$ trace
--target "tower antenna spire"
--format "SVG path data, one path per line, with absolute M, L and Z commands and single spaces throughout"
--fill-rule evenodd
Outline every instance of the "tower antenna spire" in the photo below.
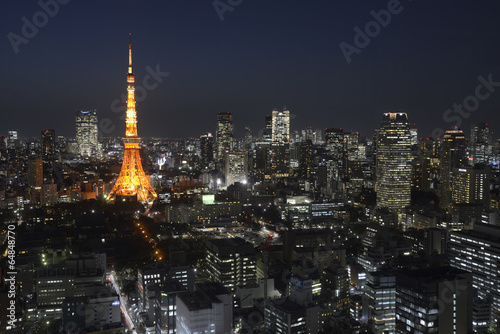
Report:
M 132 73 L 132 48 L 131 33 L 129 33 L 129 73 Z

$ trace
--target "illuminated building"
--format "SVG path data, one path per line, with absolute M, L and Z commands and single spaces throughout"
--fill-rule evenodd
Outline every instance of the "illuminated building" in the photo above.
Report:
M 97 110 L 91 110 L 89 111 L 76 111 L 76 140 L 80 156 L 87 158 L 92 158 L 97 157 L 99 153 L 98 134 L 98 125 Z
M 213 169 L 214 159 L 214 138 L 210 132 L 205 135 L 201 135 L 199 139 L 200 147 L 200 164 L 201 169 Z
M 299 167 L 301 175 L 305 177 L 309 177 L 314 155 L 314 147 L 311 140 L 307 139 L 300 143 L 299 150 Z
M 398 112 L 384 113 L 378 138 L 377 149 L 377 206 L 381 208 L 387 208 L 394 211 L 399 212 L 411 204 L 411 137 L 407 114 Z
M 42 153 L 45 157 L 49 157 L 54 155 L 55 153 L 56 140 L 55 131 L 54 129 L 46 129 L 48 130 L 43 130 L 41 133 L 41 139 Z
M 90 332 L 97 328 L 103 330 L 110 330 L 118 332 L 122 330 L 120 303 L 118 295 L 107 288 L 90 295 L 75 297 L 69 297 L 64 299 L 62 309 L 62 326 L 69 332 Z
M 459 168 L 453 168 L 451 179 L 451 199 L 453 204 L 458 203 L 475 203 L 482 204 L 486 210 L 489 208 L 490 196 L 490 171 L 488 167 L 479 165 L 475 167 L 466 166 Z
M 480 123 L 472 125 L 471 129 L 470 144 L 470 151 L 472 159 L 472 164 L 482 163 L 486 164 L 490 161 L 490 157 L 492 153 L 491 141 L 491 135 L 489 127 L 487 123 Z
M 232 112 L 219 112 L 217 117 L 216 138 L 216 157 L 219 162 L 224 162 L 224 153 L 231 151 L 233 147 L 234 131 L 234 126 L 232 120 Z
M 466 161 L 465 152 L 466 151 L 465 144 L 465 137 L 462 130 L 447 130 L 443 137 L 441 153 L 441 167 L 440 204 L 442 208 L 447 208 L 451 205 L 452 189 L 451 177 L 453 168 L 459 168 L 465 165 Z
M 176 316 L 176 334 L 206 333 L 231 333 L 233 325 L 233 297 L 231 293 L 219 283 L 209 282 L 207 283 L 200 283 L 196 285 L 196 292 L 189 293 L 177 294 L 176 307 L 177 305 Z
M 271 164 L 272 175 L 277 178 L 288 177 L 290 173 L 290 149 L 289 145 L 290 127 L 290 114 L 288 110 L 279 111 L 277 110 L 273 110 L 272 115 L 272 142 L 271 146 L 272 158 L 272 166 Z
M 270 115 L 266 115 L 265 118 L 265 125 L 262 138 L 264 142 L 271 142 L 272 140 L 272 116 Z
M 58 201 L 57 184 L 52 183 L 50 184 L 42 184 L 41 187 L 41 193 L 40 198 L 42 207 L 43 206 L 48 205 L 48 206 L 57 204 Z
M 473 277 L 472 283 L 473 287 L 477 292 L 477 296 L 484 301 L 491 300 L 492 315 L 498 322 L 500 311 L 500 278 L 498 274 L 500 271 L 500 227 L 489 224 L 475 223 L 472 230 L 451 231 L 449 236 L 448 249 L 450 265 L 457 268 L 471 272 Z
M 225 172 L 226 186 L 229 186 L 235 183 L 235 182 L 246 183 L 248 175 L 248 154 L 245 152 L 230 152 L 225 155 Z
M 288 110 L 279 111 L 274 109 L 272 112 L 272 143 L 281 145 L 289 143 L 290 127 L 290 114 Z
M 19 146 L 18 131 L 19 130 L 14 130 L 10 129 L 8 130 L 7 143 L 7 148 L 10 149 L 15 149 Z
M 375 333 L 395 333 L 396 311 L 396 278 L 393 273 L 381 271 L 377 272 L 369 272 L 367 275 L 367 279 L 364 291 L 366 298 L 365 300 L 368 313 L 368 319 L 372 319 L 372 328 Z M 366 307 L 364 303 L 362 307 Z
M 270 173 L 270 164 L 271 160 L 270 153 L 270 141 L 266 141 L 264 142 L 259 142 L 255 143 L 254 155 L 253 158 L 253 173 L 261 179 L 269 177 Z
M 472 333 L 472 276 L 469 272 L 449 266 L 445 266 L 396 272 L 396 333 L 444 333 L 465 334 Z
M 205 241 L 206 251 L 206 273 L 212 281 L 220 282 L 225 287 L 234 292 L 237 286 L 245 287 L 255 285 L 257 281 L 256 276 L 256 259 L 255 250 L 252 244 L 240 238 L 233 238 L 229 239 L 209 239 Z
M 132 49 L 130 40 L 129 45 L 129 62 L 127 78 L 128 88 L 127 86 L 128 95 L 126 117 L 126 136 L 123 140 L 125 146 L 121 171 L 107 199 L 111 201 L 118 197 L 129 197 L 136 196 L 139 202 L 151 204 L 156 199 L 157 195 L 151 186 L 149 180 L 145 174 L 142 165 L 139 148 L 140 140 L 137 134 L 137 118 L 135 104 L 135 89 L 134 85 L 135 79 L 132 69 Z
M 320 325 L 322 321 L 322 315 L 321 308 L 313 302 L 313 281 L 309 279 L 304 280 L 300 278 L 291 276 L 290 281 L 290 296 L 277 299 L 268 299 L 264 301 L 264 327 L 267 333 L 278 333 L 282 334 L 305 333 L 316 334 L 320 332 Z
M 330 164 L 329 173 L 329 177 L 333 180 L 337 181 L 340 180 L 345 170 L 347 156 L 346 151 L 344 133 L 342 128 L 329 128 L 331 129 L 326 129 L 325 134 L 326 148 L 332 160 Z
M 33 187 L 41 186 L 43 183 L 43 160 L 39 158 L 30 158 L 28 161 L 28 184 Z

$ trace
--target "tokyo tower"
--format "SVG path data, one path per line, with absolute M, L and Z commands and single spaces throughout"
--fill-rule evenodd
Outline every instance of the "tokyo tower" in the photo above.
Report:
M 134 87 L 135 78 L 132 69 L 132 56 L 131 33 L 129 36 L 129 62 L 127 78 L 127 89 L 128 93 L 126 117 L 126 135 L 123 139 L 124 145 L 124 153 L 121 170 L 117 180 L 107 198 L 108 203 L 114 201 L 117 197 L 130 196 L 136 196 L 138 201 L 144 203 L 151 205 L 157 196 L 144 172 L 142 165 L 139 149 L 140 139 L 137 134 L 137 118 L 135 106 L 135 85 Z

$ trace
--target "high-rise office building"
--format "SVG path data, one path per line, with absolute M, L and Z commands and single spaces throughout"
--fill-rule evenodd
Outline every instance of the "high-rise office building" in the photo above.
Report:
M 364 289 L 364 293 L 365 297 L 363 301 L 363 308 L 367 308 L 368 318 L 372 320 L 372 328 L 375 333 L 394 333 L 396 324 L 396 278 L 394 273 L 389 272 L 380 271 L 376 272 L 371 272 L 367 274 L 367 280 Z
M 206 240 L 206 272 L 212 281 L 219 282 L 232 291 L 236 291 L 236 286 L 246 287 L 256 284 L 256 257 L 253 245 L 240 238 L 234 238 L 230 239 L 212 239 Z
M 76 140 L 81 157 L 89 158 L 97 157 L 99 152 L 98 135 L 98 127 L 97 110 L 92 110 L 88 111 L 76 111 Z
M 43 183 L 43 160 L 39 158 L 30 158 L 28 161 L 28 184 L 32 187 L 37 187 L 42 185 Z
M 245 150 L 249 150 L 253 147 L 252 146 L 253 137 L 251 129 L 249 127 L 245 127 L 244 142 L 244 148 Z
M 202 169 L 210 169 L 210 170 L 214 168 L 214 138 L 210 132 L 205 135 L 201 135 L 199 139 L 200 147 L 200 165 Z
M 290 128 L 290 115 L 289 110 L 278 111 L 276 109 L 272 111 L 272 144 L 289 144 Z
M 404 270 L 396 273 L 396 333 L 446 333 L 467 334 L 472 333 L 472 274 L 463 270 L 448 266 L 440 267 L 410 270 Z
M 305 177 L 308 177 L 310 174 L 310 172 L 312 165 L 314 151 L 313 153 L 313 145 L 312 140 L 308 139 L 300 143 L 299 150 L 299 160 L 298 158 L 299 164 L 300 174 Z
M 42 153 L 44 157 L 49 157 L 54 156 L 55 152 L 56 144 L 56 139 L 55 130 L 53 129 L 46 129 L 48 130 L 43 130 L 41 133 L 41 139 Z
M 8 131 L 7 140 L 7 148 L 10 149 L 16 149 L 19 145 L 18 130 L 9 129 Z
M 440 202 L 441 207 L 448 208 L 451 204 L 452 188 L 451 177 L 453 168 L 460 168 L 466 164 L 466 158 L 465 153 L 466 151 L 464 131 L 456 129 L 457 130 L 450 130 L 446 131 L 443 137 L 441 151 L 441 167 Z
M 230 152 L 225 155 L 225 172 L 226 186 L 229 186 L 235 183 L 235 182 L 246 183 L 248 175 L 248 152 Z
M 265 126 L 263 132 L 263 138 L 262 138 L 264 142 L 271 142 L 272 140 L 272 115 L 266 115 L 265 118 Z
M 259 142 L 255 143 L 255 146 L 253 160 L 253 169 L 254 167 L 253 173 L 261 179 L 265 178 L 270 176 L 270 168 L 271 164 L 270 147 L 271 143 L 267 141 L 263 142 Z
M 325 147 L 330 156 L 332 163 L 329 164 L 330 168 L 329 173 L 332 180 L 339 181 L 345 173 L 345 167 L 347 162 L 347 158 L 345 142 L 344 133 L 342 128 L 330 128 L 325 130 L 325 139 L 326 145 Z
M 407 114 L 398 112 L 390 112 L 383 115 L 380 131 L 378 136 L 377 151 L 377 206 L 383 208 L 387 208 L 394 211 L 400 211 L 411 204 L 411 137 Z
M 272 141 L 271 145 L 272 165 L 271 164 L 272 175 L 277 178 L 288 177 L 290 172 L 290 148 L 289 144 L 290 128 L 290 115 L 289 111 L 285 109 L 284 111 L 273 110 L 272 115 Z
M 473 165 L 480 163 L 488 164 L 492 153 L 492 142 L 491 133 L 489 127 L 487 123 L 480 123 L 478 124 L 474 124 L 471 126 L 470 147 L 470 152 L 472 159 Z
M 465 166 L 458 168 L 453 168 L 451 179 L 451 198 L 452 204 L 464 203 L 469 204 L 482 204 L 485 209 L 489 209 L 490 195 L 490 171 L 488 166 L 478 164 L 475 167 Z
M 219 112 L 217 116 L 216 137 L 216 157 L 218 162 L 224 162 L 224 153 L 231 151 L 233 147 L 234 133 L 234 127 L 232 119 L 232 112 Z
M 491 298 L 491 307 L 493 319 L 500 320 L 500 291 L 498 287 L 500 286 L 500 279 L 499 275 L 500 269 L 500 227 L 491 224 L 475 223 L 472 230 L 452 231 L 449 236 L 448 249 L 450 265 L 454 267 L 472 272 L 473 279 L 472 282 L 473 287 L 477 292 L 478 297 L 485 301 Z

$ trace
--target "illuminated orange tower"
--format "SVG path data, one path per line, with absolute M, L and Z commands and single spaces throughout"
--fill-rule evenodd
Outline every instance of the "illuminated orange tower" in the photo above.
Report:
M 151 204 L 157 196 L 144 172 L 142 165 L 139 149 L 140 139 L 137 134 L 137 118 L 135 106 L 135 89 L 134 85 L 135 79 L 132 70 L 132 58 L 131 35 L 129 37 L 129 64 L 127 78 L 127 87 L 128 95 L 126 117 L 126 136 L 123 140 L 124 144 L 124 153 L 121 171 L 112 189 L 107 198 L 108 201 L 114 201 L 117 196 L 137 196 L 137 200 L 143 203 Z

